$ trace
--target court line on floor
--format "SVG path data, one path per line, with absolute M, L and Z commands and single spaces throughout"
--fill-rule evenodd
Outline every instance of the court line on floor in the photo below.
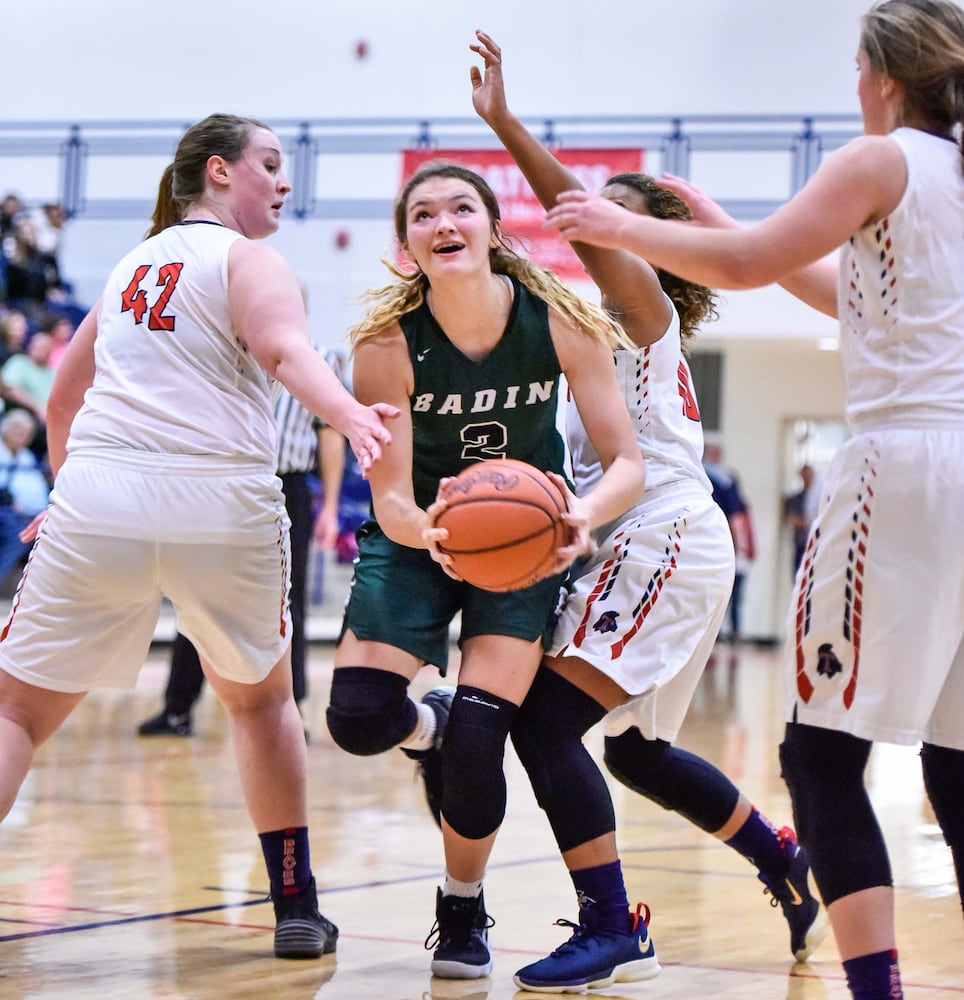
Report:
M 184 919 L 220 911 L 228 911 L 268 903 L 270 899 L 266 891 L 256 892 L 252 890 L 218 886 L 202 886 L 203 891 L 253 895 L 257 898 L 241 902 L 230 902 L 157 913 L 141 914 L 73 925 L 46 926 L 36 929 L 0 935 L 0 943 L 17 940 L 78 932 L 167 919 Z M 325 886 L 319 893 L 320 900 L 339 894 L 427 881 L 438 882 L 438 873 L 434 871 L 391 878 L 375 879 L 341 886 Z M 554 854 L 506 861 L 489 866 L 490 872 L 521 867 L 558 863 L 558 856 Z M 694 847 L 665 846 L 639 849 L 633 853 L 652 853 L 699 849 Z M 36 909 L 35 903 L 6 900 L 0 899 L 0 906 Z M 2 917 L 0 923 L 16 923 L 16 918 Z M 82 908 L 82 912 L 99 912 L 95 907 Z

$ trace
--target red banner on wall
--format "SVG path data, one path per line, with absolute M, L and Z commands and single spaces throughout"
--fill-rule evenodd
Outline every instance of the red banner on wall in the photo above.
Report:
M 512 158 L 505 150 L 455 150 L 419 149 L 403 151 L 402 184 L 425 162 L 436 158 L 458 162 L 480 174 L 493 190 L 500 204 L 503 233 L 512 239 L 513 249 L 552 270 L 563 280 L 586 280 L 585 272 L 571 247 L 552 230 L 544 228 L 545 211 Z M 616 173 L 642 171 L 645 151 L 640 149 L 560 149 L 553 152 L 573 172 L 588 191 L 596 192 Z

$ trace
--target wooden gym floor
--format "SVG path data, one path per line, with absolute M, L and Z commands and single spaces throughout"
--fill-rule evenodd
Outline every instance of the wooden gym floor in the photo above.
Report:
M 3 1000 L 105 998 L 396 1000 L 523 1000 L 510 978 L 517 968 L 547 953 L 568 935 L 552 921 L 577 916 L 573 892 L 545 822 L 511 748 L 507 751 L 508 813 L 485 879 L 495 966 L 491 978 L 465 982 L 433 979 L 423 942 L 434 920 L 434 898 L 442 867 L 441 837 L 428 815 L 412 763 L 397 752 L 366 759 L 350 757 L 331 744 L 323 719 L 331 668 L 331 644 L 315 643 L 310 651 L 309 790 L 312 857 L 323 911 L 342 929 L 337 954 L 317 961 L 278 961 L 271 956 L 273 917 L 258 842 L 243 806 L 223 711 L 207 690 L 196 711 L 193 738 L 138 738 L 136 724 L 159 710 L 170 654 L 162 647 L 151 654 L 134 691 L 91 694 L 40 753 L 15 807 L 0 829 L 0 991 Z M 613 783 L 623 862 L 632 901 L 645 900 L 653 910 L 651 929 L 664 972 L 653 981 L 596 991 L 590 995 L 642 1000 L 848 1000 L 832 937 L 805 966 L 793 964 L 785 923 L 745 861 L 688 823 Z M 893 855 L 901 957 L 907 1000 L 964 999 L 964 928 L 950 857 L 924 797 L 915 749 L 876 747 L 869 769 L 869 783 Z M 773 651 L 719 645 L 698 691 L 679 743 L 716 763 L 778 824 L 790 823 L 788 797 L 777 771 L 782 682 Z M 437 673 L 425 669 L 412 688 L 417 695 L 438 683 Z M 599 759 L 602 744 L 596 731 L 588 739 Z

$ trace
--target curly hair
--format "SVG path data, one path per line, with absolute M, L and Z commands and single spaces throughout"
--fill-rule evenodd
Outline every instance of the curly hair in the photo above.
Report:
M 497 245 L 489 250 L 491 272 L 515 277 L 539 298 L 558 311 L 584 333 L 612 348 L 637 349 L 621 326 L 601 308 L 578 295 L 560 281 L 555 274 L 516 253 L 508 239 L 499 230 L 501 215 L 496 195 L 480 175 L 460 164 L 436 159 L 425 164 L 410 177 L 396 200 L 393 212 L 396 240 L 405 244 L 407 236 L 407 206 L 412 193 L 421 183 L 434 178 L 452 178 L 464 181 L 475 189 L 486 209 Z M 353 349 L 358 343 L 383 331 L 401 316 L 419 307 L 424 300 L 429 281 L 421 269 L 401 267 L 386 255 L 382 261 L 397 280 L 389 284 L 368 291 L 361 298 L 369 306 L 362 319 L 348 330 Z
M 705 286 L 681 278 L 667 271 L 657 268 L 656 272 L 663 290 L 675 305 L 680 318 L 682 339 L 684 344 L 695 335 L 700 325 L 718 318 L 717 304 L 718 298 L 716 292 Z M 651 215 L 660 219 L 690 219 L 692 215 L 686 203 L 674 193 L 661 185 L 651 176 L 640 172 L 618 173 L 608 179 L 606 185 L 620 184 L 633 189 L 641 194 Z

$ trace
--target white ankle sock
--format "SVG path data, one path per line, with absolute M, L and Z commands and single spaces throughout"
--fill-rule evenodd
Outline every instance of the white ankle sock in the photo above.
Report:
M 401 744 L 404 749 L 419 750 L 425 750 L 433 748 L 436 729 L 437 718 L 435 713 L 430 706 L 419 702 L 416 706 L 418 713 L 418 723 L 413 735 Z
M 442 889 L 443 896 L 455 896 L 465 898 L 476 898 L 482 893 L 483 881 L 484 877 L 470 882 L 464 882 L 454 879 L 446 871 Z

